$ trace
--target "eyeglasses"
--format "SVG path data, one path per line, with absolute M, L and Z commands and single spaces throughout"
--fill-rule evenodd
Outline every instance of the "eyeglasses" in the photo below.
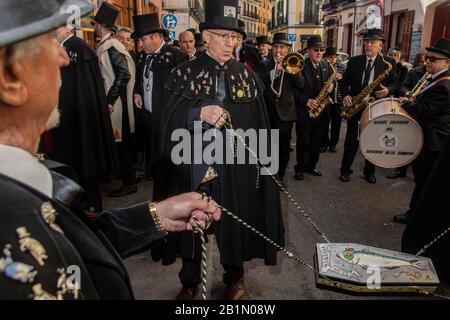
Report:
M 314 50 L 313 48 L 314 52 L 323 52 L 326 50 L 323 48 L 314 48 Z
M 424 58 L 425 61 L 429 60 L 429 61 L 434 63 L 435 62 L 439 60 L 444 60 L 448 61 L 450 59 L 446 58 L 440 58 L 438 57 L 425 55 Z
M 232 41 L 235 42 L 236 42 L 239 36 L 235 34 L 219 33 L 214 32 L 210 30 L 207 31 L 211 33 L 212 33 L 218 36 L 219 39 L 224 42 L 231 38 Z

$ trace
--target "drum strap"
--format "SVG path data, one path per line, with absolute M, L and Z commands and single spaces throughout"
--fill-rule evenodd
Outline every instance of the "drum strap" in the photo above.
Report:
M 445 76 L 447 77 L 443 77 L 431 83 L 421 91 L 420 92 L 418 95 L 421 95 L 422 94 L 427 90 L 434 86 L 440 82 L 447 80 L 450 80 L 450 76 Z

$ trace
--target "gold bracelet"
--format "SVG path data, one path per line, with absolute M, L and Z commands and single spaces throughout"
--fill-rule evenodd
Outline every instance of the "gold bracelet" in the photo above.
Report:
M 156 202 L 149 202 L 149 210 L 155 224 L 157 230 L 164 236 L 166 236 L 168 233 L 167 229 L 163 227 L 162 223 L 161 222 L 157 213 L 156 206 Z

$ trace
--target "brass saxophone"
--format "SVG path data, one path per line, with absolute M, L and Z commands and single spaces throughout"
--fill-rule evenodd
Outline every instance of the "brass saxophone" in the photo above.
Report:
M 431 77 L 431 73 L 426 72 L 423 76 L 414 87 L 406 96 L 406 98 L 409 100 L 405 100 L 402 104 L 407 102 L 410 103 L 415 103 L 415 101 L 417 97 L 421 92 L 422 90 L 427 84 L 428 79 Z
M 387 65 L 387 69 L 382 73 L 371 83 L 360 92 L 357 96 L 353 97 L 351 106 L 346 107 L 344 106 L 341 113 L 341 117 L 348 120 L 361 110 L 366 108 L 369 104 L 376 100 L 372 96 L 371 98 L 371 94 L 374 89 L 381 84 L 381 83 L 392 70 L 392 64 L 386 61 L 382 55 L 381 57 L 383 62 Z
M 329 89 L 333 82 L 337 72 L 335 68 L 328 62 L 329 65 L 332 70 L 332 74 L 322 88 L 315 100 L 317 103 L 317 107 L 308 110 L 308 114 L 310 118 L 314 119 L 318 117 L 327 106 L 333 103 L 333 101 L 330 97 L 327 91 Z

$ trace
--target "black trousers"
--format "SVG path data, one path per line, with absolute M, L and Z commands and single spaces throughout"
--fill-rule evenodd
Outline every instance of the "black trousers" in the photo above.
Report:
M 133 160 L 134 148 L 131 142 L 124 141 L 122 142 L 118 142 L 116 143 L 120 161 L 121 178 L 124 185 L 133 185 L 135 182 L 135 170 L 133 166 Z
M 323 112 L 319 117 L 315 119 L 307 118 L 306 121 L 297 121 L 296 126 L 296 132 L 297 136 L 296 147 L 297 164 L 295 167 L 295 172 L 304 172 L 315 168 L 320 156 L 320 148 L 322 144 L 323 138 L 326 133 L 327 127 L 328 116 Z
M 351 167 L 359 147 L 359 121 L 363 112 L 361 111 L 347 121 L 347 129 L 345 141 L 344 146 L 344 153 L 342 162 L 341 167 L 341 174 L 351 174 Z M 371 175 L 375 173 L 375 165 L 370 162 L 366 160 L 364 170 L 364 175 Z
M 340 131 L 342 120 L 341 114 L 342 104 L 333 104 L 328 107 L 328 114 L 329 116 L 326 127 L 326 134 L 324 135 L 324 139 L 321 146 L 331 146 L 335 147 L 339 141 Z M 330 126 L 331 123 L 331 128 Z
M 431 151 L 423 148 L 421 152 L 418 157 L 414 161 L 412 167 L 413 172 L 414 176 L 415 187 L 411 198 L 410 205 L 410 210 L 407 212 L 411 213 L 420 197 L 421 193 L 439 155 L 440 151 Z
M 275 113 L 271 120 L 271 125 L 272 129 L 279 129 L 279 142 L 278 146 L 279 158 L 279 166 L 278 175 L 284 176 L 287 167 L 289 163 L 290 155 L 290 143 L 292 136 L 293 121 L 284 121 L 280 119 L 278 113 Z
M 192 258 L 182 258 L 182 267 L 178 275 L 183 286 L 192 288 L 196 287 L 201 283 L 201 279 L 200 275 L 201 271 L 201 256 L 202 252 L 201 245 L 201 240 L 199 234 L 194 234 L 193 236 L 194 246 Z M 237 266 L 225 265 L 224 263 L 223 267 L 225 272 L 223 275 L 223 282 L 228 285 L 235 282 L 244 276 L 244 271 L 243 264 Z M 215 179 L 208 183 L 204 184 L 199 187 L 198 192 L 203 192 L 208 195 L 212 196 L 213 199 L 220 199 L 221 190 L 220 185 L 220 179 Z M 220 243 L 218 240 L 217 242 L 220 252 L 221 250 Z M 213 226 L 216 227 L 215 222 L 213 222 Z M 210 229 L 206 232 L 209 233 Z
M 153 173 L 151 159 L 152 159 L 151 155 L 152 151 L 152 115 L 153 114 L 148 111 L 143 109 L 141 114 L 142 118 L 142 122 L 144 137 L 145 164 L 146 177 L 147 176 L 148 177 L 152 176 L 152 171 Z

